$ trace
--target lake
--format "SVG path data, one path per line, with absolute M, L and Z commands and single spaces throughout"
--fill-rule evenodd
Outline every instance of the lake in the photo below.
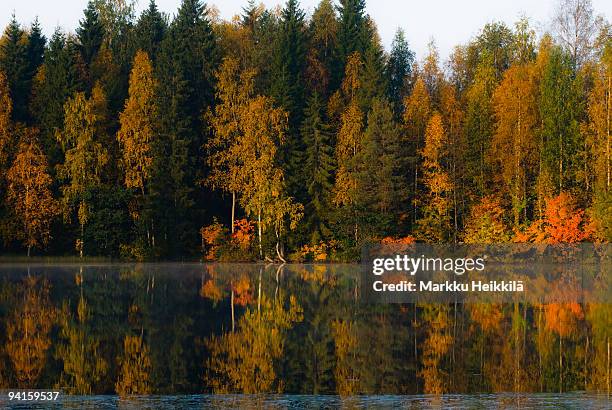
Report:
M 188 263 L 138 264 L 0 264 L 0 389 L 61 389 L 61 406 L 69 408 L 182 408 L 207 407 L 326 408 L 406 407 L 415 408 L 609 408 L 611 304 L 592 302 L 537 303 L 533 301 L 498 303 L 371 303 L 364 300 L 359 265 L 233 265 Z

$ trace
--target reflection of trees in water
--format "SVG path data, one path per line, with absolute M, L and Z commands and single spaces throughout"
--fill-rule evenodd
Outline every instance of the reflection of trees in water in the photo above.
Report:
M 0 382 L 2 386 L 37 387 L 62 387 L 67 393 L 84 394 L 118 393 L 125 396 L 138 393 L 235 392 L 243 393 L 278 392 L 340 395 L 393 393 L 397 394 L 499 391 L 562 391 L 577 390 L 606 391 L 609 385 L 612 309 L 609 304 L 572 302 L 567 294 L 576 290 L 559 278 L 557 291 L 565 300 L 555 303 L 441 304 L 365 304 L 354 298 L 359 287 L 356 274 L 315 266 L 293 267 L 252 267 L 227 273 L 220 269 L 181 275 L 128 269 L 78 273 L 77 277 L 63 274 L 21 277 L 0 272 Z M 594 272 L 591 276 L 605 278 L 605 274 Z M 606 286 L 593 292 L 608 292 Z

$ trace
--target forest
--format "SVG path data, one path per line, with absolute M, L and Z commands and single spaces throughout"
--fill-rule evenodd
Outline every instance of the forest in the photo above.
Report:
M 154 1 L 137 17 L 134 1 L 90 0 L 74 33 L 58 29 L 47 39 L 37 20 L 26 26 L 11 16 L 0 43 L 0 255 L 100 256 L 138 260 L 204 259 L 226 261 L 354 261 L 365 243 L 401 243 L 608 242 L 612 237 L 611 109 L 612 105 L 612 26 L 585 0 L 559 0 L 547 30 L 537 32 L 526 16 L 511 26 L 491 20 L 469 42 L 457 46 L 443 62 L 432 39 L 427 54 L 417 59 L 402 31 L 398 30 L 388 51 L 383 46 L 374 20 L 365 12 L 365 0 L 322 0 L 308 16 L 297 0 L 269 10 L 251 0 L 230 20 L 221 19 L 215 7 L 196 0 L 183 0 L 173 16 L 161 14 Z

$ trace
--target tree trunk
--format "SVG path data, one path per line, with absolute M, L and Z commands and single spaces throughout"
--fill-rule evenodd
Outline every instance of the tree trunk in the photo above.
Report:
M 232 200 L 231 219 L 231 233 L 234 234 L 235 228 L 234 224 L 235 218 L 235 209 L 236 195 L 235 191 L 232 191 Z
M 31 245 L 28 244 L 27 251 L 27 256 L 29 259 L 31 252 Z
M 563 337 L 559 336 L 559 393 L 562 393 L 563 389 L 563 370 L 562 351 L 562 338 Z
M 261 216 L 261 209 L 259 209 L 258 214 L 258 239 L 259 251 L 260 259 L 263 259 L 262 242 L 262 235 Z

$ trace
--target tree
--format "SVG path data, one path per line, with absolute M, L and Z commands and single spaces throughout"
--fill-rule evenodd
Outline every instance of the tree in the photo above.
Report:
M 79 21 L 79 27 L 76 29 L 77 37 L 79 44 L 79 50 L 85 63 L 89 66 L 96 56 L 103 42 L 105 34 L 103 25 L 100 19 L 99 13 L 94 0 L 90 0 L 84 12 L 84 18 Z
M 17 148 L 17 153 L 12 165 L 7 174 L 8 184 L 7 197 L 8 205 L 14 214 L 17 227 L 16 238 L 22 240 L 27 249 L 28 257 L 32 247 L 43 247 L 47 245 L 51 237 L 50 232 L 50 222 L 58 214 L 58 208 L 56 202 L 51 193 L 52 180 L 48 172 L 47 160 L 39 145 L 37 138 L 37 129 L 25 129 Z
M 569 187 L 571 181 L 575 181 L 576 171 L 580 169 L 578 161 L 579 137 L 579 121 L 582 113 L 583 105 L 580 99 L 579 88 L 572 62 L 569 55 L 565 53 L 558 47 L 553 47 L 550 53 L 550 58 L 544 70 L 540 85 L 540 99 L 539 103 L 543 138 L 542 154 L 546 171 L 551 176 L 558 193 Z
M 334 156 L 332 141 L 332 129 L 324 120 L 323 111 L 323 105 L 316 91 L 310 98 L 306 108 L 301 129 L 301 134 L 306 148 L 304 166 L 304 179 L 307 183 L 308 201 L 305 206 L 306 228 L 310 234 L 310 242 L 314 244 L 331 235 L 327 221 L 329 217 L 329 207 L 331 203 L 331 193 L 333 186 Z
M 69 99 L 65 105 L 64 127 L 56 136 L 65 155 L 65 161 L 59 168 L 59 176 L 69 181 L 62 189 L 64 197 L 64 207 L 67 215 L 77 202 L 77 215 L 80 226 L 80 238 L 76 245 L 81 258 L 84 252 L 84 228 L 90 217 L 90 206 L 85 199 L 87 191 L 100 185 L 103 169 L 109 161 L 107 149 L 100 143 L 100 137 L 97 133 L 97 125 L 98 119 L 95 114 L 92 100 L 88 100 L 83 93 L 77 93 L 73 98 Z
M 496 84 L 496 74 L 491 55 L 485 55 L 476 70 L 474 81 L 467 91 L 466 96 L 467 103 L 465 125 L 467 152 L 466 160 L 467 178 L 470 185 L 477 193 L 484 194 L 488 186 L 486 178 L 490 175 L 488 155 L 494 130 L 494 114 L 491 100 Z
M 75 93 L 84 89 L 84 75 L 78 62 L 80 58 L 75 44 L 63 33 L 57 28 L 50 40 L 43 65 L 39 68 L 35 77 L 30 104 L 30 113 L 41 133 L 41 144 L 44 151 L 48 156 L 50 164 L 54 165 L 61 161 L 61 152 L 56 141 L 55 132 L 62 127 L 64 118 L 64 107 L 66 100 Z
M 297 0 L 288 0 L 281 13 L 276 49 L 274 53 L 272 76 L 271 95 L 275 102 L 288 113 L 288 127 L 287 140 L 281 156 L 284 167 L 287 171 L 287 184 L 290 194 L 300 200 L 304 200 L 303 187 L 305 180 L 301 172 L 301 166 L 303 158 L 304 145 L 299 132 L 299 128 L 303 118 L 304 102 L 304 95 L 303 74 L 306 62 L 306 43 L 304 13 L 300 8 Z
M 122 148 L 125 177 L 125 184 L 127 188 L 134 188 L 140 191 L 144 197 L 147 192 L 147 186 L 151 176 L 151 168 L 153 161 L 153 147 L 155 135 L 155 119 L 157 112 L 155 101 L 155 96 L 157 81 L 154 76 L 151 62 L 146 52 L 138 51 L 135 57 L 130 79 L 129 97 L 126 101 L 124 109 L 120 116 L 120 128 L 117 134 L 117 138 Z
M 404 110 L 403 104 L 404 98 L 409 94 L 409 83 L 412 73 L 412 67 L 414 63 L 415 56 L 413 51 L 411 51 L 405 37 L 404 31 L 398 28 L 393 40 L 386 68 L 387 82 L 389 87 L 388 92 L 389 98 L 394 107 L 394 111 L 397 118 Z
M 29 66 L 27 48 L 25 38 L 26 34 L 21 28 L 13 14 L 11 20 L 4 33 L 3 40 L 0 44 L 0 70 L 4 72 L 8 81 L 10 90 L 10 94 L 13 101 L 13 121 L 24 122 L 27 118 L 27 101 L 29 92 L 28 67 Z
M 310 21 L 309 30 L 310 49 L 307 56 L 306 81 L 310 90 L 317 91 L 324 100 L 327 98 L 330 92 L 330 87 L 336 64 L 336 52 L 339 27 L 335 10 L 331 0 L 321 0 L 314 12 Z
M 412 222 L 416 221 L 417 217 L 420 171 L 419 162 L 419 155 L 425 140 L 425 135 L 426 129 L 431 113 L 431 101 L 430 96 L 423 78 L 419 76 L 416 80 L 413 88 L 411 94 L 404 99 L 404 104 L 403 123 L 406 130 L 404 141 L 404 148 L 401 153 L 403 160 L 408 166 L 404 173 L 405 180 L 410 181 L 413 207 L 412 212 Z
M 555 30 L 557 39 L 562 46 L 570 55 L 575 67 L 580 66 L 591 57 L 593 49 L 593 44 L 596 33 L 599 20 L 594 14 L 591 0 L 558 0 L 552 22 Z
M 239 143 L 235 145 L 235 150 L 233 154 L 240 158 L 240 173 L 239 178 L 242 188 L 240 202 L 247 215 L 257 218 L 260 257 L 263 257 L 262 244 L 262 235 L 268 226 L 273 226 L 276 239 L 276 252 L 278 257 L 284 259 L 279 247 L 285 224 L 285 219 L 289 218 L 289 228 L 294 229 L 302 215 L 302 205 L 293 201 L 286 193 L 283 170 L 278 166 L 278 151 L 284 142 L 287 123 L 287 115 L 282 109 L 274 108 L 269 98 L 259 96 L 250 100 L 242 113 L 240 120 L 244 128 Z
M 333 203 L 338 207 L 344 207 L 353 220 L 353 231 L 352 235 L 356 243 L 359 237 L 357 208 L 358 194 L 358 178 L 360 167 L 359 156 L 363 147 L 362 141 L 363 139 L 364 117 L 355 100 L 353 100 L 342 115 L 340 121 L 341 125 L 337 136 L 337 141 L 335 157 L 338 165 L 335 182 Z
M 0 70 L 0 172 L 3 176 L 0 179 L 0 186 L 4 187 L 6 171 L 8 167 L 14 145 L 14 136 L 11 118 L 12 108 L 12 102 L 6 76 Z
M 219 102 L 215 107 L 213 111 L 208 113 L 208 121 L 212 129 L 212 135 L 207 145 L 209 151 L 208 164 L 211 170 L 207 180 L 213 189 L 219 188 L 232 194 L 231 231 L 234 234 L 234 227 L 236 195 L 240 188 L 239 174 L 240 170 L 240 159 L 234 155 L 234 145 L 239 142 L 242 131 L 240 120 L 242 113 L 249 101 L 253 97 L 255 72 L 251 69 L 240 72 L 238 59 L 226 58 L 217 72 L 216 97 Z
M 496 118 L 496 129 L 492 143 L 493 157 L 502 171 L 503 180 L 510 195 L 514 217 L 514 225 L 518 226 L 521 219 L 526 219 L 527 199 L 528 170 L 532 169 L 537 159 L 536 155 L 537 143 L 535 136 L 537 121 L 537 92 L 531 71 L 532 67 L 528 65 L 514 65 L 504 73 L 503 79 L 495 91 L 493 97 L 493 102 Z
M 27 60 L 28 64 L 27 81 L 27 91 L 31 93 L 32 83 L 39 67 L 43 64 L 46 42 L 46 37 L 42 34 L 42 30 L 39 23 L 38 18 L 36 18 L 30 28 L 27 41 Z
M 400 219 L 401 206 L 407 197 L 407 191 L 401 172 L 403 165 L 399 156 L 401 131 L 394 119 L 391 103 L 377 98 L 372 101 L 372 108 L 368 114 L 367 125 L 363 135 L 363 151 L 361 157 L 363 167 L 359 177 L 358 198 L 361 205 L 367 212 L 370 227 L 369 231 L 382 236 L 397 229 Z
M 492 196 L 483 197 L 481 202 L 473 206 L 467 219 L 463 239 L 465 243 L 478 244 L 495 244 L 508 242 L 510 238 L 510 232 L 504 220 L 504 210 L 499 199 Z
M 450 197 L 453 187 L 447 171 L 444 167 L 447 151 L 447 137 L 443 125 L 441 115 L 435 111 L 428 123 L 425 135 L 425 145 L 421 152 L 423 159 L 424 183 L 428 191 L 422 218 L 418 220 L 418 235 L 424 240 L 435 243 L 446 241 L 450 232 L 450 212 L 451 206 Z
M 612 183 L 612 149 L 611 145 L 612 107 L 612 45 L 608 45 L 605 49 L 595 73 L 594 84 L 588 99 L 588 122 L 582 126 L 582 132 L 589 144 L 591 155 L 594 160 L 592 165 L 593 169 L 595 188 L 598 193 L 606 193 L 611 191 Z
M 368 18 L 365 14 L 365 0 L 341 0 L 337 9 L 339 14 L 338 32 L 337 36 L 338 46 L 336 53 L 338 59 L 337 76 L 335 80 L 333 88 L 336 88 L 341 81 L 340 77 L 345 71 L 348 60 L 350 55 L 357 52 L 363 55 L 368 47 L 370 39 L 367 23 Z
M 143 11 L 135 27 L 135 32 L 137 47 L 148 54 L 151 60 L 155 61 L 158 52 L 162 41 L 163 41 L 167 28 L 167 24 L 165 19 L 158 9 L 155 0 L 150 0 L 148 8 Z

